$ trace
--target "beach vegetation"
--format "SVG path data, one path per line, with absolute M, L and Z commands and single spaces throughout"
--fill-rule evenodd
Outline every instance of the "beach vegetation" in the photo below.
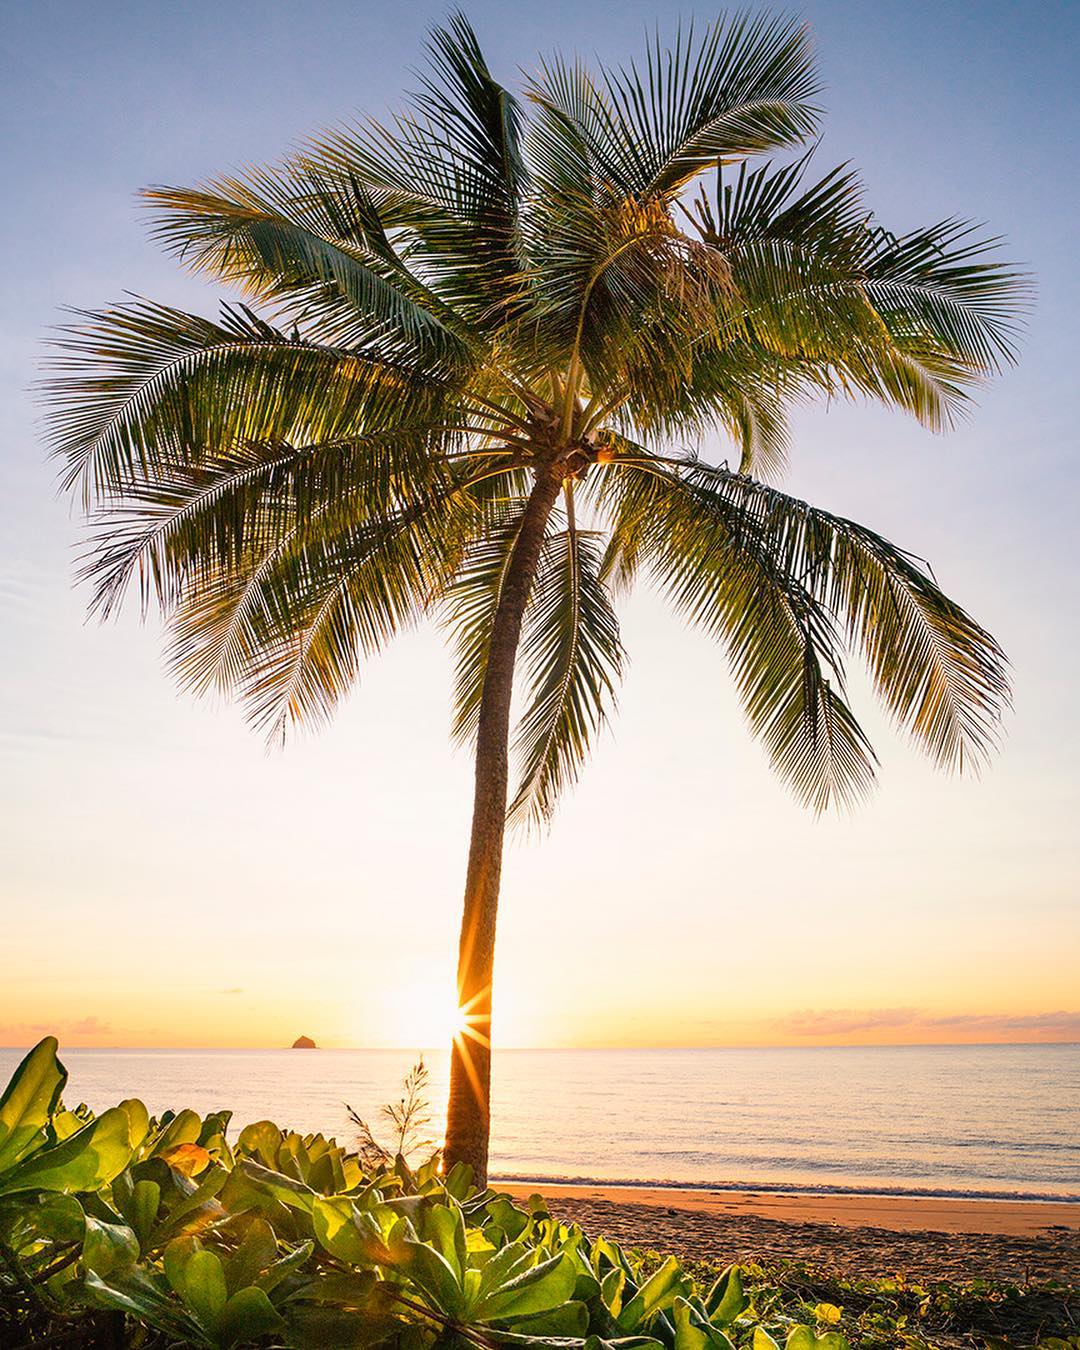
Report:
M 503 848 L 508 825 L 544 827 L 612 715 L 626 660 L 615 601 L 636 580 L 654 584 L 680 616 L 722 647 L 750 729 L 797 800 L 816 812 L 860 801 L 876 782 L 877 756 L 849 698 L 844 665 L 860 659 L 887 714 L 941 768 L 976 768 L 994 747 L 1009 694 L 1005 658 L 995 639 L 938 585 L 928 565 L 872 529 L 781 491 L 792 410 L 810 400 L 867 397 L 943 431 L 969 410 L 973 388 L 1013 360 L 1027 286 L 983 231 L 957 218 L 895 232 L 876 218 L 853 168 L 818 166 L 819 82 L 807 26 L 786 17 L 743 15 L 649 39 L 642 61 L 593 69 L 560 54 L 539 62 L 516 94 L 495 80 L 471 26 L 460 14 L 433 32 L 419 90 L 399 115 L 325 131 L 279 165 L 145 193 L 157 242 L 193 272 L 231 287 L 238 298 L 213 319 L 142 299 L 81 315 L 61 336 L 45 399 L 64 484 L 89 510 L 92 536 L 82 572 L 95 614 L 111 615 L 132 587 L 166 616 L 170 667 L 187 689 L 234 694 L 269 737 L 329 718 L 365 666 L 396 634 L 425 619 L 442 622 L 457 653 L 452 734 L 475 753 L 475 788 L 458 963 L 459 1034 L 453 1041 L 445 1158 L 486 1177 L 490 1103 L 492 983 Z

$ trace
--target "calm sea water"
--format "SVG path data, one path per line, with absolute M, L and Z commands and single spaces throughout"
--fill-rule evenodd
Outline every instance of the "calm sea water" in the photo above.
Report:
M 833 1189 L 1080 1198 L 1080 1045 L 791 1049 L 503 1051 L 496 1058 L 492 1169 L 500 1177 L 664 1182 L 719 1188 L 748 1184 L 757 1189 Z M 70 1074 L 67 1099 L 100 1109 L 125 1096 L 140 1096 L 153 1112 L 188 1106 L 203 1112 L 228 1105 L 237 1125 L 268 1116 L 284 1126 L 351 1138 L 344 1102 L 371 1116 L 393 1096 L 414 1055 L 389 1051 L 73 1050 L 62 1053 Z M 436 1125 L 445 1103 L 447 1056 L 435 1052 L 425 1057 L 432 1075 L 431 1105 Z M 0 1083 L 5 1081 L 22 1052 L 0 1049 Z

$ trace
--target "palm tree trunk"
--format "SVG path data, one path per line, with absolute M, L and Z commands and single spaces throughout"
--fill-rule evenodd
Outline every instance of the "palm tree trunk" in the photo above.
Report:
M 476 755 L 474 805 L 458 963 L 458 1001 L 468 1020 L 468 1031 L 453 1041 L 444 1165 L 448 1169 L 460 1161 L 470 1165 L 477 1185 L 486 1184 L 490 1117 L 492 975 L 507 803 L 510 714 L 515 663 L 525 607 L 541 553 L 547 521 L 561 488 L 560 475 L 546 466 L 539 471 L 524 512 L 494 619 L 479 713 Z

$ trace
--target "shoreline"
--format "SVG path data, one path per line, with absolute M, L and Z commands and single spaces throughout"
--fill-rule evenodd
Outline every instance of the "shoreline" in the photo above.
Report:
M 520 1200 L 535 1192 L 551 1200 L 617 1208 L 632 1207 L 636 1211 L 662 1210 L 668 1214 L 680 1213 L 703 1220 L 759 1219 L 792 1226 L 811 1224 L 849 1229 L 862 1228 L 905 1233 L 928 1232 L 1034 1238 L 1052 1231 L 1080 1232 L 1080 1204 L 1075 1200 L 880 1193 L 849 1191 L 777 1190 L 765 1188 L 726 1188 L 661 1185 L 621 1182 L 555 1181 L 542 1178 L 509 1180 L 493 1176 L 491 1184 Z
M 1080 1206 L 1080 1192 L 1046 1192 L 1015 1190 L 972 1190 L 894 1185 L 832 1184 L 828 1182 L 744 1181 L 709 1182 L 645 1178 L 605 1178 L 567 1174 L 537 1176 L 521 1173 L 492 1172 L 490 1179 L 503 1185 L 553 1188 L 564 1187 L 592 1187 L 615 1191 L 654 1191 L 700 1193 L 716 1195 L 771 1195 L 782 1196 L 879 1198 L 884 1200 L 941 1201 L 952 1200 L 968 1203 L 1024 1203 Z

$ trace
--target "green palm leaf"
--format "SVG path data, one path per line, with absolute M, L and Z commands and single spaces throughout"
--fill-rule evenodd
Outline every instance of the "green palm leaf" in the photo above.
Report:
M 628 541 L 637 561 L 647 564 L 677 610 L 723 644 L 749 726 L 763 742 L 778 773 L 805 804 L 820 812 L 831 804 L 852 805 L 873 786 L 875 755 L 845 700 L 842 650 L 834 615 L 803 585 L 798 571 L 765 539 L 753 514 L 714 486 L 694 481 L 693 468 L 679 478 L 659 466 L 642 463 L 613 471 L 607 491 L 619 501 L 622 516 L 636 536 Z
M 645 539 L 635 544 L 639 553 L 653 547 L 664 566 L 677 603 L 699 622 L 714 623 L 714 601 L 703 585 L 695 590 L 694 576 L 700 572 L 704 584 L 711 568 L 723 573 L 719 550 L 725 546 L 739 558 L 759 556 L 804 593 L 809 637 L 818 649 L 832 652 L 827 661 L 839 671 L 839 652 L 813 632 L 810 616 L 821 610 L 866 660 L 878 692 L 897 722 L 911 733 L 923 749 L 946 768 L 980 763 L 995 743 L 1009 692 L 1004 656 L 992 637 L 945 595 L 915 559 L 865 527 L 817 509 L 746 477 L 692 463 L 677 476 L 665 466 L 648 468 L 649 488 L 663 504 L 666 514 L 637 507 L 637 520 L 644 520 Z
M 462 745 L 475 741 L 494 620 L 504 591 L 514 549 L 520 532 L 526 505 L 526 495 L 511 497 L 494 512 L 487 528 L 479 533 L 472 542 L 447 592 L 444 619 L 456 649 L 454 703 L 452 735 Z
M 81 487 L 87 503 L 95 497 L 112 504 L 140 480 L 204 460 L 210 447 L 237 447 L 253 442 L 312 443 L 360 433 L 409 417 L 416 421 L 430 419 L 445 399 L 444 388 L 432 375 L 363 352 L 343 349 L 284 334 L 244 309 L 227 309 L 220 323 L 140 300 L 109 311 L 84 314 L 81 327 L 68 329 L 58 343 L 47 390 L 47 428 L 54 452 L 65 461 L 64 488 Z
M 624 659 L 617 618 L 600 574 L 602 544 L 600 536 L 576 529 L 571 506 L 566 528 L 550 536 L 522 636 L 521 659 L 528 682 L 526 702 L 513 745 L 520 764 L 520 784 L 507 813 L 512 823 L 550 821 L 560 794 L 575 782 L 596 735 L 613 708 Z
M 317 319 L 323 339 L 352 345 L 378 333 L 420 359 L 445 363 L 449 370 L 468 360 L 472 334 L 459 315 L 409 271 L 387 240 L 374 203 L 357 180 L 344 184 L 330 182 L 313 173 L 252 170 L 246 179 L 223 179 L 193 191 L 159 186 L 143 194 L 155 211 L 154 237 L 194 270 L 236 285 L 260 299 L 278 301 L 281 314 L 307 327 Z
M 589 79 L 582 67 L 557 58 L 546 63 L 530 91 L 531 96 L 554 109 L 576 127 L 596 169 L 619 195 L 670 195 L 720 158 L 760 152 L 802 141 L 816 125 L 816 112 L 810 103 L 818 88 L 806 29 L 788 18 L 736 17 L 705 29 L 699 39 L 692 28 L 678 29 L 672 46 L 665 46 L 658 33 L 648 47 L 643 67 L 601 68 L 600 81 Z
M 173 618 L 170 664 L 183 682 L 201 691 L 214 684 L 231 689 L 247 704 L 250 721 L 274 738 L 283 736 L 289 724 L 326 719 L 358 676 L 362 662 L 425 613 L 459 563 L 477 521 L 467 482 L 432 493 L 381 517 L 365 518 L 328 528 L 322 519 L 270 533 L 232 568 L 219 568 L 189 587 Z

